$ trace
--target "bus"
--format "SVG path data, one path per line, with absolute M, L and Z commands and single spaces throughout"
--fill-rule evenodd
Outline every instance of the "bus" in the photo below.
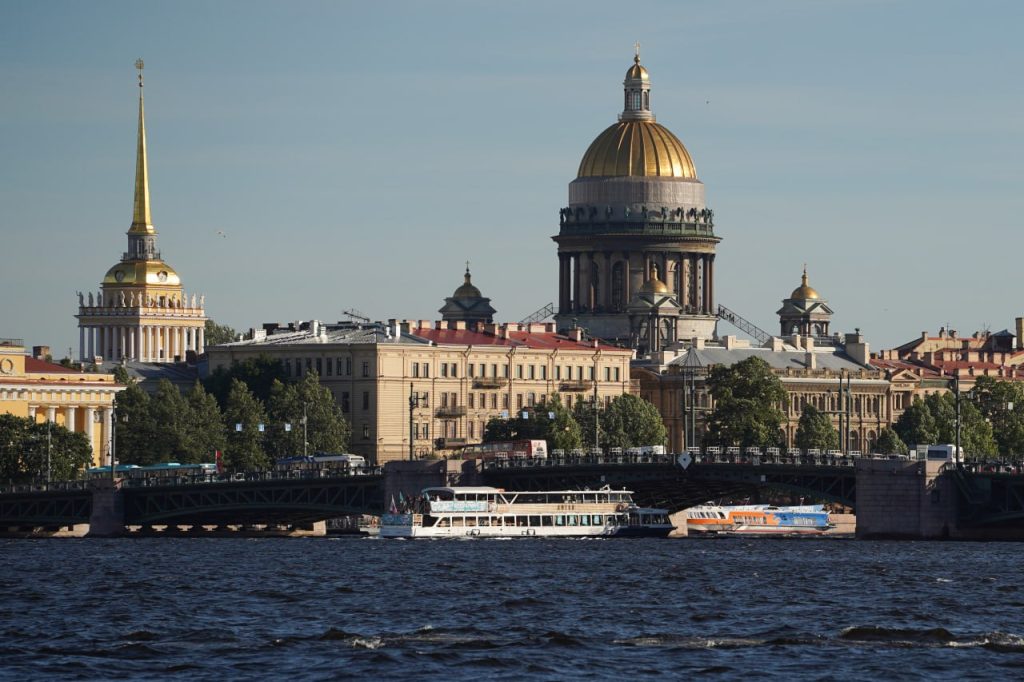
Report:
M 516 441 L 498 441 L 465 446 L 460 452 L 460 459 L 500 460 L 517 459 L 546 459 L 548 455 L 547 440 L 518 440 Z
M 320 476 L 332 471 L 343 471 L 347 473 L 363 473 L 367 465 L 365 457 L 351 453 L 337 454 L 318 453 L 314 455 L 285 457 L 277 459 L 274 466 L 275 471 L 293 473 L 298 476 L 309 475 L 302 472 L 317 472 Z

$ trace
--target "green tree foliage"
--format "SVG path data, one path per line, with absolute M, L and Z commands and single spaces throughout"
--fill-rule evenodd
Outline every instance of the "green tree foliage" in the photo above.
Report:
M 906 408 L 893 427 L 900 439 L 908 445 L 927 444 L 934 444 L 939 442 L 938 428 L 934 417 L 925 402 L 916 396 L 911 405 Z
M 115 366 L 112 373 L 116 382 L 123 385 L 127 385 L 132 383 L 132 380 L 125 366 L 119 364 Z
M 507 420 L 499 417 L 493 418 L 486 423 L 483 438 L 484 442 L 519 440 L 546 440 L 550 450 L 559 449 L 567 451 L 581 447 L 580 426 L 556 394 L 551 396 L 544 402 L 516 412 Z M 527 414 L 525 419 L 521 416 Z
M 712 368 L 706 383 L 715 403 L 707 421 L 707 441 L 721 446 L 764 447 L 781 445 L 780 430 L 785 417 L 780 407 L 787 396 L 779 379 L 764 360 L 753 356 L 729 367 L 717 365 Z
M 601 445 L 606 444 L 600 407 L 596 411 L 592 400 L 581 399 L 576 401 L 571 412 L 573 418 L 579 426 L 583 448 L 590 448 L 595 447 L 595 434 L 598 438 Z
M 213 319 L 207 319 L 205 324 L 204 343 L 207 347 L 231 342 L 235 340 L 237 336 L 236 331 L 229 326 L 217 324 Z
M 308 372 L 296 384 L 287 384 L 277 381 L 273 382 L 267 404 L 268 412 L 268 450 L 275 457 L 292 456 L 303 453 L 303 417 L 307 418 L 308 452 L 342 453 L 347 450 L 351 435 L 351 428 L 329 389 L 321 385 L 316 372 Z M 286 426 L 290 424 L 290 431 Z
M 884 428 L 880 432 L 874 449 L 881 454 L 907 454 L 908 450 L 907 446 L 902 440 L 895 430 L 890 428 Z
M 1002 456 L 1016 459 L 1024 453 L 1024 385 L 1018 382 L 1002 381 L 986 376 L 980 376 L 971 392 L 971 402 L 991 425 L 999 452 Z
M 246 471 L 267 469 L 271 461 L 263 449 L 263 434 L 259 429 L 259 425 L 267 421 L 263 406 L 244 382 L 238 379 L 233 379 L 228 393 L 224 415 L 226 430 L 226 442 L 223 460 L 224 466 L 230 471 Z M 235 425 L 241 425 L 240 430 Z
M 262 354 L 256 358 L 250 358 L 240 362 L 235 362 L 228 368 L 218 367 L 203 382 L 206 390 L 215 396 L 219 405 L 224 408 L 234 380 L 240 380 L 247 386 L 257 399 L 265 404 L 269 401 L 272 387 L 275 381 L 285 383 L 287 379 L 281 361 Z
M 601 413 L 602 445 L 608 447 L 628 448 L 649 445 L 664 445 L 667 440 L 667 430 L 657 409 L 652 403 L 638 396 L 630 394 L 623 394 L 613 399 L 606 410 Z
M 186 428 L 184 436 L 184 446 L 185 454 L 181 461 L 191 463 L 215 462 L 215 452 L 224 450 L 226 441 L 224 426 L 221 413 L 215 398 L 204 390 L 200 382 L 196 381 L 193 387 L 185 397 L 187 405 L 186 418 Z
M 154 432 L 154 448 L 157 462 L 180 462 L 190 460 L 188 449 L 188 431 L 191 423 L 188 417 L 189 405 L 176 386 L 166 379 L 161 379 L 158 383 L 156 391 L 149 404 L 149 413 Z
M 0 414 L 0 481 L 18 481 L 45 480 L 47 472 L 47 454 L 49 454 L 51 480 L 68 480 L 77 478 L 81 471 L 92 462 L 92 449 L 85 435 L 81 433 L 75 433 L 57 424 L 37 423 L 32 419 L 22 418 L 7 414 Z
M 923 402 L 918 397 L 896 422 L 894 429 L 905 443 L 919 445 L 956 442 L 956 415 L 955 396 L 951 393 L 929 394 Z M 999 448 L 993 434 L 992 426 L 974 403 L 964 397 L 961 401 L 961 446 L 967 459 L 984 459 L 997 455 Z
M 116 455 L 119 462 L 125 464 L 147 465 L 160 462 L 160 451 L 158 447 L 156 425 L 151 413 L 151 399 L 136 382 L 129 381 L 126 389 L 118 393 L 115 402 L 117 420 L 116 431 Z
M 811 404 L 804 405 L 795 436 L 795 446 L 803 449 L 816 448 L 823 451 L 837 449 L 839 445 L 838 433 L 833 426 L 830 418 Z

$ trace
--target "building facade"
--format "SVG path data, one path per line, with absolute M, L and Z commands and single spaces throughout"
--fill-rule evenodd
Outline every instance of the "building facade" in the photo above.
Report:
M 351 450 L 376 462 L 451 454 L 466 445 L 481 442 L 486 422 L 494 417 L 517 418 L 524 408 L 542 403 L 554 393 L 570 408 L 580 401 L 597 401 L 604 404 L 629 390 L 632 351 L 585 338 L 579 329 L 558 334 L 553 323 L 472 325 L 462 321 L 389 321 L 385 323 L 326 325 L 316 321 L 288 326 L 266 325 L 260 330 L 252 330 L 245 340 L 208 348 L 210 371 L 262 355 L 280 360 L 288 377 L 298 378 L 309 372 L 317 372 L 321 384 L 329 388 L 352 427 Z
M 594 336 L 627 344 L 637 342 L 637 330 L 630 322 L 630 306 L 649 280 L 661 281 L 678 310 L 661 321 L 671 338 L 712 338 L 717 313 L 714 300 L 714 264 L 716 244 L 721 240 L 714 232 L 713 212 L 706 206 L 704 189 L 689 153 L 672 131 L 657 123 L 651 108 L 651 81 L 637 54 L 624 79 L 624 107 L 618 121 L 597 136 L 582 158 L 576 178 L 569 184 L 569 204 L 560 211 L 560 232 L 554 237 L 559 261 L 557 323 L 559 331 L 581 326 Z
M 41 353 L 26 356 L 23 342 L 19 339 L 0 339 L 0 411 L 39 422 L 49 422 L 63 426 L 71 431 L 84 433 L 92 446 L 94 465 L 109 464 L 114 401 L 117 393 L 126 387 L 116 383 L 113 375 L 78 371 L 44 360 Z
M 202 354 L 205 344 L 205 296 L 186 295 L 179 275 L 162 258 L 156 244 L 157 233 L 151 220 L 143 94 L 142 63 L 140 59 L 136 65 L 139 70 L 139 91 L 136 169 L 132 223 L 128 232 L 128 248 L 119 261 L 106 272 L 98 292 L 78 293 L 79 359 L 83 362 L 134 360 L 144 362 L 166 362 L 183 361 L 189 352 Z

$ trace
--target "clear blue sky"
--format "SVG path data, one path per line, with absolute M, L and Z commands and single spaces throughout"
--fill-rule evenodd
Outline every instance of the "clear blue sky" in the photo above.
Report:
M 721 234 L 715 295 L 724 304 L 773 332 L 780 300 L 798 285 L 802 264 L 835 311 L 834 330 L 861 328 L 876 350 L 948 324 L 961 332 L 1008 327 L 1023 310 L 1019 271 L 1024 209 L 1023 3 L 1015 2 L 766 2 L 73 2 L 5 1 L 0 8 L 0 335 L 77 351 L 75 290 L 93 290 L 124 249 L 131 216 L 137 92 L 133 62 L 144 57 L 153 218 L 164 257 L 182 275 L 188 292 L 205 293 L 209 315 L 240 330 L 271 320 L 338 319 L 352 306 L 375 318 L 434 318 L 471 259 L 475 281 L 505 320 L 517 320 L 557 297 L 554 233 L 581 155 L 621 109 L 621 82 L 637 39 L 652 77 L 654 113 L 688 146 Z

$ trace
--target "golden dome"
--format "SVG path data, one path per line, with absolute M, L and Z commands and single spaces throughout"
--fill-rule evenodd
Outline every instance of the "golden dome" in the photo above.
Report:
M 471 275 L 468 266 L 464 276 L 464 283 L 454 291 L 452 298 L 457 299 L 481 298 L 482 296 L 480 290 L 471 283 Z
M 630 67 L 626 74 L 626 80 L 632 80 L 639 79 L 643 81 L 649 81 L 649 75 L 647 69 L 639 63 L 639 55 L 637 54 L 634 59 L 634 65 Z
M 615 177 L 628 176 L 651 177 L 669 177 L 697 179 L 696 169 L 688 152 L 680 140 L 665 127 L 653 121 L 641 120 L 629 120 L 616 123 L 604 130 L 592 143 L 584 155 L 580 164 L 577 177 Z
M 670 292 L 667 285 L 658 278 L 658 270 L 657 265 L 652 265 L 651 278 L 644 283 L 641 289 L 641 293 L 647 293 L 666 294 Z
M 790 297 L 792 299 L 806 300 L 811 299 L 819 299 L 820 295 L 816 290 L 809 286 L 807 272 L 805 265 L 802 277 L 802 285 L 793 291 Z
M 181 286 L 181 281 L 177 273 L 169 266 L 161 260 L 140 260 L 134 261 L 121 262 L 109 269 L 102 281 L 102 285 L 129 285 L 140 286 L 145 285 L 168 286 Z

